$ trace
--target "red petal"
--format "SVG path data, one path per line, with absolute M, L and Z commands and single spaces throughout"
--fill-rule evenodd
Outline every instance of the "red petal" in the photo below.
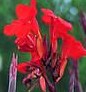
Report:
M 40 57 L 40 59 L 43 55 L 44 51 L 43 45 L 43 41 L 39 32 L 39 37 L 37 39 L 37 50 Z
M 36 7 L 36 0 L 31 0 L 30 3 L 31 6 Z
M 39 65 L 40 60 L 36 60 L 32 61 L 33 60 L 26 62 L 18 64 L 17 68 L 19 72 L 25 74 L 29 72 L 29 68 L 32 67 L 40 68 L 40 63 Z
M 86 55 L 86 51 L 83 47 L 82 44 L 73 37 L 69 35 L 67 36 L 66 37 L 64 41 L 63 41 L 62 54 L 64 58 L 66 58 L 79 59 L 81 57 Z
M 42 17 L 43 22 L 47 23 L 48 24 L 52 23 L 51 22 L 51 18 L 56 18 L 56 17 L 52 11 L 51 10 L 42 8 L 43 9 L 41 9 L 44 15 Z
M 32 58 L 31 58 L 33 62 L 37 63 L 39 66 L 40 62 L 40 60 L 39 62 L 40 57 L 36 49 L 35 51 L 31 52 L 31 54 Z
M 14 35 L 18 37 L 20 37 L 27 34 L 29 32 L 30 28 L 30 24 L 29 23 L 25 24 L 24 25 L 25 21 L 21 20 L 13 20 L 11 24 L 6 26 L 5 25 L 4 32 L 5 34 L 9 36 L 13 36 Z
M 83 56 L 86 56 L 86 49 L 83 48 L 82 44 L 78 41 L 76 41 L 72 48 L 71 48 L 69 56 L 74 59 L 78 59 Z
M 42 15 L 42 20 L 44 23 L 49 24 L 51 23 L 51 17 L 44 15 L 43 17 Z
M 23 22 L 24 21 L 19 20 L 15 20 L 10 24 L 12 25 L 15 36 L 19 37 L 20 36 L 21 36 L 25 33 L 27 33 L 22 31 L 25 29 Z
M 23 73 L 23 74 L 27 73 L 27 68 L 29 65 L 29 63 L 22 63 L 18 64 L 17 68 L 19 72 Z
M 39 27 L 38 23 L 36 19 L 37 18 L 33 18 L 31 22 L 31 29 L 35 35 L 38 35 Z
M 28 17 L 30 14 L 30 9 L 27 5 L 19 4 L 18 6 L 17 4 L 16 10 L 16 14 L 19 19 L 23 19 L 28 18 Z
M 44 14 L 45 15 L 55 18 L 56 18 L 55 14 L 53 13 L 54 12 L 49 9 L 46 9 L 42 8 L 41 10 Z
M 41 76 L 39 80 L 40 84 L 40 86 L 43 92 L 46 92 L 46 84 L 45 80 L 43 76 Z
M 8 36 L 13 36 L 14 35 L 13 26 L 12 25 L 8 25 L 4 27 L 4 34 Z
M 31 17 L 35 17 L 37 13 L 36 5 L 36 1 L 34 0 L 32 0 L 31 3 L 31 5 L 29 6 L 21 4 L 17 5 L 16 10 L 16 14 L 19 19 L 30 19 Z
M 70 23 L 59 17 L 57 17 L 57 24 L 61 26 L 60 29 L 61 31 L 62 27 L 65 31 L 68 30 L 66 31 L 72 30 L 72 25 Z
M 37 11 L 36 7 L 30 6 L 30 11 L 29 9 L 30 13 L 29 14 L 29 18 L 32 18 L 36 16 L 37 15 Z
M 62 56 L 63 58 L 67 58 L 71 47 L 73 42 L 74 42 L 74 38 L 73 37 L 69 35 L 65 35 L 65 37 L 63 41 L 62 48 Z

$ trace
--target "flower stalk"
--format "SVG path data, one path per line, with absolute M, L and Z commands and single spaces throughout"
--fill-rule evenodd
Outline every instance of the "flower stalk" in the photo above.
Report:
M 69 72 L 70 72 L 70 77 L 69 88 L 69 92 L 83 92 L 83 90 L 81 84 L 79 80 L 79 74 L 78 65 L 78 61 L 76 60 L 77 61 L 73 60 L 72 70 L 71 68 Z

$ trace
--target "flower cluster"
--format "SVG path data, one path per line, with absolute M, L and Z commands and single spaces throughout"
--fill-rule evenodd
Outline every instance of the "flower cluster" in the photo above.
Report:
M 36 17 L 37 13 L 36 4 L 36 0 L 31 0 L 30 5 L 25 5 L 21 4 L 17 5 L 16 9 L 16 13 L 17 19 L 12 21 L 12 23 L 4 27 L 4 34 L 6 34 L 8 36 L 16 36 L 15 43 L 20 51 L 24 52 L 28 52 L 30 53 L 32 57 L 31 60 L 23 63 L 18 64 L 17 69 L 18 67 L 18 71 L 24 74 L 27 74 L 27 76 L 28 77 L 24 78 L 23 82 L 26 86 L 28 83 L 29 87 L 29 88 L 34 84 L 40 81 L 41 89 L 45 92 L 46 88 L 46 86 L 47 84 L 49 88 L 52 87 L 52 83 L 50 82 L 46 72 L 49 70 L 50 70 L 50 74 L 52 75 L 53 82 L 56 83 L 61 79 L 64 73 L 65 68 L 68 60 L 66 59 L 71 58 L 75 60 L 79 59 L 81 57 L 86 55 L 86 51 L 83 47 L 81 43 L 68 33 L 68 32 L 72 30 L 72 25 L 68 22 L 58 16 L 55 15 L 52 10 L 42 8 L 41 10 L 43 14 L 42 19 L 43 23 L 44 23 L 49 26 L 49 30 L 50 38 L 49 44 L 48 45 L 46 37 L 42 37 L 38 23 Z M 61 39 L 62 41 L 61 48 L 60 46 L 61 50 L 59 53 L 58 48 L 58 40 Z M 35 82 L 32 80 L 36 80 Z M 53 92 L 55 91 L 50 91 Z

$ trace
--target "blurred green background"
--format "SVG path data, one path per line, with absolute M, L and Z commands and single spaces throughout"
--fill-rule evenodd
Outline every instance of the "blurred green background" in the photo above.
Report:
M 29 3 L 29 0 L 0 0 L 0 92 L 7 92 L 8 86 L 8 73 L 11 60 L 12 54 L 14 52 L 18 54 L 19 56 L 19 62 L 26 61 L 30 59 L 30 55 L 25 53 L 20 53 L 19 50 L 18 52 L 14 43 L 14 37 L 8 37 L 3 34 L 3 29 L 5 25 L 11 23 L 12 20 L 16 18 L 15 9 L 16 5 L 20 3 L 27 4 Z M 38 14 L 37 18 L 40 25 L 40 28 L 42 32 L 47 34 L 48 30 L 47 32 L 48 28 L 43 24 L 42 25 L 41 16 L 42 14 L 40 8 L 45 7 L 43 8 L 48 8 L 52 10 L 59 16 L 60 16 L 68 21 L 70 21 L 73 25 L 73 31 L 70 33 L 77 38 L 76 39 L 80 40 L 84 46 L 85 48 L 86 46 L 86 41 L 85 43 L 86 36 L 82 27 L 80 23 L 80 15 L 79 17 L 80 12 L 86 12 L 86 0 L 37 0 L 38 4 L 37 5 L 38 10 Z M 79 69 L 80 75 L 79 75 L 82 86 L 84 90 L 84 92 L 86 92 L 86 61 L 86 57 L 84 57 L 79 60 Z M 64 75 L 61 81 L 57 84 L 58 92 L 68 92 L 68 80 L 69 82 L 68 73 L 68 68 L 70 67 L 67 67 Z M 17 92 L 27 92 L 27 90 L 23 84 L 22 85 L 22 80 L 24 76 L 23 75 L 18 73 L 17 82 Z M 34 92 L 40 92 L 38 88 L 36 88 Z

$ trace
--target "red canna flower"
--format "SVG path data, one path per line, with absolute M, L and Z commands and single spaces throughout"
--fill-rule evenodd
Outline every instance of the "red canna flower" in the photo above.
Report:
M 61 18 L 56 16 L 51 10 L 47 9 L 42 9 L 42 11 L 44 14 L 42 18 L 43 22 L 44 22 L 50 26 L 50 38 L 52 46 L 52 51 L 55 52 L 56 52 L 57 46 L 57 39 L 60 38 L 64 39 L 65 35 L 65 33 L 66 35 L 68 31 L 71 30 L 72 30 L 72 25 Z
M 80 58 L 81 57 L 86 55 L 86 51 L 80 42 L 81 41 L 78 41 L 73 37 L 69 35 L 66 35 L 66 37 L 63 42 L 62 49 L 62 57 L 66 58 L 70 58 L 75 59 L 75 60 Z
M 65 35 L 65 37 L 63 41 L 62 48 L 61 59 L 59 61 L 59 69 L 57 66 L 56 70 L 58 75 L 59 73 L 59 76 L 56 80 L 57 83 L 62 77 L 64 73 L 64 71 L 66 67 L 67 63 L 67 59 L 70 58 L 71 58 L 75 61 L 77 61 L 80 57 L 85 56 L 86 56 L 86 49 L 84 49 L 84 48 L 80 42 L 81 41 L 77 41 L 74 37 L 69 35 Z M 75 63 L 75 62 L 74 61 L 74 63 Z
M 36 5 L 36 0 L 31 0 L 30 5 L 30 6 L 25 5 L 21 4 L 17 5 L 16 10 L 16 14 L 18 19 L 13 21 L 12 23 L 6 26 L 5 25 L 4 32 L 5 34 L 9 36 L 11 36 L 15 35 L 17 38 L 15 42 L 17 45 L 19 50 L 20 50 L 24 52 L 35 52 L 35 50 L 37 54 L 38 53 L 41 58 L 43 53 L 42 39 L 41 35 L 39 31 L 39 27 L 36 19 L 37 12 Z
M 31 5 L 29 6 L 21 4 L 17 5 L 16 10 L 16 14 L 18 19 L 15 20 L 10 24 L 6 26 L 5 25 L 4 32 L 5 34 L 9 36 L 16 35 L 14 36 L 20 37 L 24 35 L 26 35 L 30 32 L 32 32 L 37 35 L 38 35 L 39 28 L 36 18 L 37 11 L 36 8 L 36 4 L 35 0 L 31 0 Z

